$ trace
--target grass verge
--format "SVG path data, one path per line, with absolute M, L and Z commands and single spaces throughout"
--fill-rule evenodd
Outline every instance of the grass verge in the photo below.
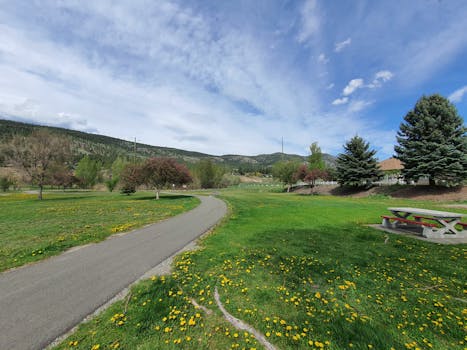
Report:
M 376 223 L 389 206 L 415 206 L 437 209 L 434 202 L 414 202 L 377 197 L 361 199 L 228 191 L 223 193 L 232 210 L 230 219 L 204 240 L 202 250 L 183 254 L 176 260 L 174 272 L 169 276 L 145 281 L 135 286 L 127 299 L 114 305 L 93 320 L 81 326 L 78 331 L 60 345 L 58 349 L 177 349 L 257 349 L 262 348 L 250 334 L 238 331 L 223 320 L 213 298 L 214 287 L 218 287 L 222 302 L 230 313 L 260 331 L 279 349 L 464 349 L 466 344 L 467 298 L 466 245 L 449 246 L 430 243 L 406 237 L 383 233 L 364 226 L 368 223 Z M 191 298 L 214 312 L 209 315 L 193 306 Z
M 173 216 L 195 207 L 199 202 L 195 197 L 173 196 L 167 195 L 156 201 L 152 193 L 140 193 L 130 196 L 125 196 L 116 193 L 92 192 L 79 192 L 75 193 L 60 193 L 48 194 L 43 201 L 38 201 L 35 194 L 13 194 L 0 196 L 0 264 L 0 271 L 43 259 L 61 252 L 72 247 L 92 242 L 98 242 L 115 233 L 126 231 Z

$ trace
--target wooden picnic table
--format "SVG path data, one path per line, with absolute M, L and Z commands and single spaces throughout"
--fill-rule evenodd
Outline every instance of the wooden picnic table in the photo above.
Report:
M 462 235 L 467 234 L 467 230 L 460 230 L 455 227 L 461 223 L 461 218 L 467 215 L 459 213 L 408 207 L 391 207 L 387 209 L 396 217 L 391 218 L 383 215 L 383 226 L 391 226 L 390 220 L 394 220 L 394 227 L 399 227 L 398 222 L 411 225 L 420 225 L 423 229 L 422 235 L 425 237 L 443 237 L 447 234 L 452 237 L 452 235 Z M 439 224 L 435 226 L 432 222 Z

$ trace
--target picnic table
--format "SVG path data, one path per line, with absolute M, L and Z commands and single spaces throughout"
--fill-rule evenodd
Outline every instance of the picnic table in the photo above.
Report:
M 383 220 L 382 226 L 391 228 L 418 227 L 423 228 L 422 232 L 422 236 L 427 237 L 442 237 L 456 235 L 467 235 L 467 231 L 465 229 L 467 224 L 461 222 L 461 220 L 465 215 L 460 213 L 456 213 L 443 211 L 406 207 L 391 207 L 387 209 L 395 216 L 392 217 L 384 215 L 382 216 Z M 463 229 L 459 229 L 455 226 L 461 226 Z

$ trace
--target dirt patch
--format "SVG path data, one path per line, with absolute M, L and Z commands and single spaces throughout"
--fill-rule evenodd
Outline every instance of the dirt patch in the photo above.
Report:
M 411 186 L 407 185 L 380 186 L 374 187 L 366 190 L 349 188 L 342 188 L 337 185 L 320 185 L 311 189 L 307 186 L 297 187 L 294 191 L 295 193 L 304 194 L 334 195 L 337 196 L 346 196 L 358 198 L 373 195 L 384 195 L 396 198 L 403 198 L 419 200 L 452 201 L 467 201 L 467 186 L 462 186 L 451 188 L 426 186 L 422 185 Z

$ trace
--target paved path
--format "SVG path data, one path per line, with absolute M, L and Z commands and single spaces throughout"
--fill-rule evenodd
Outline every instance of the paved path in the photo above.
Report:
M 218 222 L 225 214 L 227 210 L 225 203 L 215 197 L 200 197 L 201 203 L 197 208 L 167 220 L 118 237 L 113 237 L 102 242 L 80 248 L 29 266 L 0 274 L 0 349 L 10 350 L 19 349 L 42 349 L 56 338 L 69 330 L 87 316 L 145 273 L 198 237 Z

